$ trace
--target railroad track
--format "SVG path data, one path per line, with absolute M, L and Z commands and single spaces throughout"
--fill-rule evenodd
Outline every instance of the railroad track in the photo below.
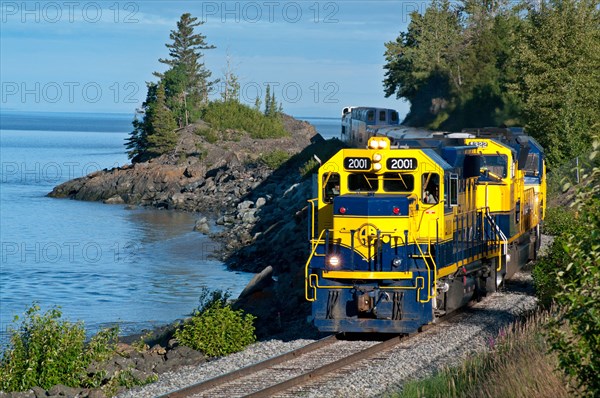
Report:
M 158 398 L 209 397 L 221 396 L 234 397 L 273 397 L 279 395 L 295 395 L 302 386 L 312 382 L 324 376 L 333 374 L 367 359 L 371 359 L 384 352 L 396 348 L 401 343 L 405 343 L 415 335 L 401 336 L 396 336 L 383 341 L 357 341 L 341 340 L 338 336 L 332 335 L 300 348 L 272 358 L 240 369 L 212 379 L 201 382 L 161 396 Z M 458 311 L 443 317 L 443 321 L 423 327 L 423 331 L 435 328 L 454 319 L 462 311 Z
M 270 397 L 296 386 L 301 385 L 361 360 L 394 346 L 401 341 L 403 337 L 395 337 L 382 342 L 362 341 L 363 342 L 339 340 L 337 336 L 332 335 L 295 350 L 238 370 L 164 395 L 159 398 L 208 397 L 222 396 L 235 397 Z

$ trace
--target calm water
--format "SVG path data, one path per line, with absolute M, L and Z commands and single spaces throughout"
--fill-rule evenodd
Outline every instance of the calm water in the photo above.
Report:
M 57 184 L 94 171 L 127 163 L 123 142 L 130 130 L 131 116 L 111 114 L 14 113 L 3 112 L 0 116 L 0 285 L 0 343 L 6 342 L 6 330 L 15 315 L 20 315 L 36 300 L 44 310 L 56 305 L 60 306 L 66 319 L 83 321 L 90 332 L 118 321 L 124 333 L 137 332 L 145 328 L 167 323 L 189 314 L 198 303 L 198 295 L 201 288 L 230 290 L 235 297 L 254 275 L 227 271 L 223 264 L 208 258 L 216 245 L 192 229 L 197 216 L 193 214 L 145 209 L 127 210 L 123 206 L 49 198 L 45 196 Z M 339 119 L 302 118 L 314 124 L 325 138 L 339 137 Z
M 236 296 L 251 278 L 252 274 L 227 271 L 221 263 L 208 258 L 215 245 L 204 236 L 192 230 L 197 215 L 145 209 L 125 210 L 124 206 L 49 198 L 45 196 L 56 184 L 94 171 L 127 163 L 123 142 L 130 128 L 131 117 L 126 115 L 38 114 L 1 113 L 0 122 L 0 245 L 0 341 L 6 341 L 5 331 L 15 315 L 20 315 L 35 300 L 45 309 L 59 304 L 65 317 L 72 320 L 83 320 L 90 332 L 117 320 L 126 333 L 169 322 L 184 316 L 197 306 L 200 287 L 229 290 Z
M 303 117 L 299 117 L 299 119 L 307 121 L 315 126 L 317 130 L 325 139 L 336 138 L 340 139 L 341 131 L 341 117 L 337 118 L 325 118 Z

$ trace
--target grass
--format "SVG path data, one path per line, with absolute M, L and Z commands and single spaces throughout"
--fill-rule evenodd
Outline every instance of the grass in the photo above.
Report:
M 247 132 L 253 139 L 281 138 L 290 135 L 285 129 L 281 120 L 278 116 L 268 117 L 261 112 L 235 101 L 212 101 L 205 109 L 202 116 L 203 120 L 210 124 L 212 128 L 222 132 L 229 129 Z M 215 138 L 216 133 L 200 133 L 203 134 L 208 134 L 209 141 Z
M 459 367 L 444 368 L 435 375 L 427 379 L 407 383 L 401 392 L 391 395 L 395 398 L 421 398 L 448 397 L 483 398 L 514 397 L 559 398 L 572 396 L 566 386 L 566 380 L 562 374 L 556 370 L 558 362 L 556 356 L 549 353 L 549 346 L 543 333 L 549 317 L 548 312 L 538 312 L 502 331 L 498 337 L 489 342 L 491 350 L 467 360 Z

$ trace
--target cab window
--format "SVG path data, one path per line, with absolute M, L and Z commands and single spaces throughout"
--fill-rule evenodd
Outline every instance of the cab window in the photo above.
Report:
M 506 155 L 481 155 L 480 170 L 480 174 L 479 181 L 500 181 L 507 176 L 507 164 L 508 164 Z
M 369 110 L 367 113 L 367 121 L 370 122 L 374 122 L 375 120 L 375 114 L 374 110 Z
M 539 176 L 540 172 L 539 161 L 539 155 L 536 153 L 529 153 L 525 167 L 525 175 L 528 176 L 535 176 L 535 177 Z
M 440 181 L 439 174 L 435 173 L 424 173 L 422 176 L 422 202 L 426 204 L 435 204 L 439 203 L 440 199 L 439 193 Z
M 386 112 L 385 110 L 381 110 L 380 112 L 379 110 L 379 121 L 384 122 L 386 121 Z
M 323 201 L 326 203 L 333 203 L 333 197 L 340 195 L 340 177 L 338 173 L 328 173 L 323 176 Z
M 372 173 L 353 173 L 348 175 L 348 190 L 353 191 L 363 192 L 367 191 L 377 191 L 379 186 L 378 181 L 377 175 Z
M 383 187 L 384 191 L 389 192 L 412 192 L 414 189 L 414 177 L 412 174 L 394 173 L 385 173 L 383 176 Z

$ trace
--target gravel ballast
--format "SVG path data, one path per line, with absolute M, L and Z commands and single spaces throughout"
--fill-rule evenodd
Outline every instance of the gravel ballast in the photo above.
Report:
M 302 391 L 290 390 L 283 396 L 336 397 L 361 396 L 365 397 L 384 396 L 390 392 L 399 390 L 406 381 L 426 377 L 445 366 L 458 365 L 469 356 L 488 349 L 492 346 L 501 329 L 513 321 L 519 315 L 536 307 L 537 299 L 531 295 L 531 291 L 523 291 L 520 286 L 524 283 L 531 285 L 531 276 L 527 273 L 518 273 L 514 278 L 517 282 L 518 288 L 512 290 L 509 282 L 507 291 L 493 294 L 455 319 L 439 328 L 429 330 L 404 343 L 398 348 L 380 355 L 359 365 L 355 365 L 333 376 L 329 376 L 302 388 Z M 250 346 L 241 352 L 196 366 L 183 367 L 179 371 L 162 374 L 157 382 L 140 388 L 135 388 L 119 395 L 120 398 L 147 397 L 155 397 L 192 384 L 198 383 L 306 345 L 314 340 L 299 339 L 287 342 L 272 340 L 257 343 Z

